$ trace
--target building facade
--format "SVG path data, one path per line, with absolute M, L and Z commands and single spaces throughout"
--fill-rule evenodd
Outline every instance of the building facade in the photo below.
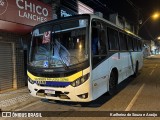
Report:
M 3 92 L 4 90 L 11 89 L 15 89 L 23 87 L 28 84 L 27 83 L 27 79 L 26 75 L 27 67 L 27 63 L 28 45 L 30 41 L 32 27 L 38 24 L 52 19 L 51 14 L 51 7 L 36 0 L 24 0 L 1 0 L 0 3 L 0 92 Z

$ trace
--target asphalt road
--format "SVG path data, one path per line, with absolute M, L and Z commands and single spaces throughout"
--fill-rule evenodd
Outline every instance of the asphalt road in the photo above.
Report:
M 70 111 L 67 113 L 68 115 L 72 114 L 74 114 L 72 115 L 79 113 L 76 111 L 84 111 L 79 114 L 81 114 L 85 113 L 83 117 L 67 117 L 66 118 L 67 114 L 63 115 L 62 112 L 59 113 L 55 113 L 58 114 L 53 118 L 56 119 L 69 119 L 67 120 L 74 119 L 74 120 L 81 119 L 79 120 L 88 119 L 96 119 L 100 118 L 99 119 L 111 120 L 115 120 L 119 119 L 122 120 L 127 119 L 140 120 L 153 119 L 160 120 L 160 117 L 155 117 L 157 118 L 151 117 L 132 117 L 134 118 L 128 117 L 101 117 L 97 114 L 102 113 L 99 111 L 153 111 L 160 111 L 160 55 L 156 55 L 158 56 L 153 56 L 144 60 L 144 65 L 138 76 L 135 78 L 131 77 L 127 79 L 118 86 L 118 91 L 119 91 L 116 95 L 112 96 L 105 94 L 96 100 L 87 105 L 88 106 L 82 107 L 79 103 L 65 102 L 60 102 L 50 101 L 43 99 L 37 101 L 30 104 L 19 109 L 16 110 L 19 111 L 53 111 L 51 112 L 57 111 Z M 98 116 L 94 117 L 89 117 L 87 116 Z M 51 118 L 44 118 L 47 119 L 54 119 L 50 117 Z M 88 112 L 91 111 L 93 112 Z

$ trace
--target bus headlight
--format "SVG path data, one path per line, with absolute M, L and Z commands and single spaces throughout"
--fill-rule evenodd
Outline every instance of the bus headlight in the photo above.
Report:
M 34 84 L 34 81 L 28 77 L 28 81 L 32 84 Z
M 71 83 L 71 86 L 76 87 L 82 84 L 86 81 L 87 81 L 89 77 L 89 73 L 77 79 Z

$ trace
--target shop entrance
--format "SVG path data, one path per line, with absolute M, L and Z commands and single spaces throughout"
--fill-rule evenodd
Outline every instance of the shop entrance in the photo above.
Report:
M 13 44 L 11 43 L 0 42 L 0 91 L 13 88 Z

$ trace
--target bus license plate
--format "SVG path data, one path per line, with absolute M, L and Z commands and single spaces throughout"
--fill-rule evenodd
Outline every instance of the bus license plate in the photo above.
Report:
M 55 94 L 55 91 L 53 90 L 45 90 L 45 93 L 50 94 Z

